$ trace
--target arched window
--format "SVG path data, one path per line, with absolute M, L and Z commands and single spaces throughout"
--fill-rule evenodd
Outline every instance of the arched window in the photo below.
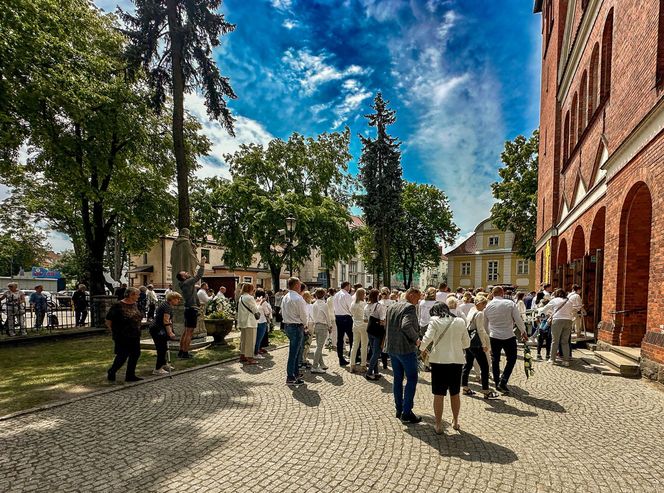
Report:
M 575 93 L 572 100 L 571 112 L 570 135 L 570 153 L 574 149 L 577 139 L 577 134 L 578 122 L 577 118 L 578 110 L 578 95 L 579 94 Z
M 601 79 L 601 101 L 603 101 L 609 97 L 611 86 L 611 74 L 612 52 L 613 22 L 613 9 L 611 9 L 606 20 L 602 36 L 602 48 Z
M 586 126 L 586 121 L 587 93 L 587 73 L 588 72 L 584 71 L 581 79 L 580 96 L 579 95 L 578 115 L 577 119 L 578 125 L 578 140 L 580 140 L 583 132 Z
M 596 42 L 591 56 L 588 95 L 588 120 L 591 119 L 597 107 L 599 72 L 599 44 Z
M 570 124 L 570 115 L 569 110 L 566 114 L 564 124 L 563 150 L 563 163 L 567 161 L 569 154 L 569 146 Z

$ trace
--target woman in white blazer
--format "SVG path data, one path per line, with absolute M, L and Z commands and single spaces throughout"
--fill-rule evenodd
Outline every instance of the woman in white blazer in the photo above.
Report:
M 244 284 L 237 304 L 237 325 L 240 330 L 241 335 L 240 344 L 240 350 L 241 352 L 240 361 L 246 364 L 257 364 L 257 360 L 254 357 L 254 350 L 256 341 L 258 321 L 255 314 L 259 314 L 259 309 L 256 300 L 253 295 L 255 289 L 253 285 L 249 284 Z M 264 300 L 262 299 L 257 301 L 261 305 Z
M 463 319 L 454 315 L 446 303 L 438 302 L 430 309 L 431 319 L 420 347 L 429 352 L 429 363 L 431 368 L 432 388 L 434 400 L 435 430 L 437 434 L 443 434 L 442 419 L 444 397 L 449 389 L 453 417 L 452 425 L 455 430 L 460 430 L 458 419 L 460 408 L 460 395 L 462 370 L 466 361 L 465 350 L 470 344 L 470 339 Z

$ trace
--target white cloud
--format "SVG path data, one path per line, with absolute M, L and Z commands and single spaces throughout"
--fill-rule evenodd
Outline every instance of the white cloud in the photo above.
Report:
M 400 10 L 404 7 L 405 2 L 402 0 L 359 0 L 365 10 L 365 15 L 368 17 L 372 17 L 380 22 L 396 19 Z
M 332 81 L 341 80 L 347 77 L 369 74 L 368 70 L 356 65 L 351 65 L 344 69 L 340 69 L 334 66 L 329 60 L 329 56 L 324 51 L 317 54 L 313 54 L 307 49 L 303 49 L 297 50 L 290 48 L 283 54 L 282 61 L 290 72 L 288 76 L 298 82 L 301 86 L 305 95 L 312 95 L 320 86 Z
M 291 19 L 286 19 L 282 24 L 286 29 L 291 30 L 299 26 L 299 25 L 298 21 Z
M 343 86 L 346 91 L 343 101 L 333 110 L 336 118 L 333 124 L 333 128 L 337 128 L 343 125 L 351 114 L 355 113 L 365 100 L 371 98 L 372 93 L 370 92 L 356 81 L 352 79 L 344 82 Z
M 202 123 L 202 131 L 211 142 L 211 150 L 209 156 L 200 160 L 201 167 L 197 173 L 199 177 L 220 176 L 230 177 L 228 168 L 223 162 L 223 155 L 237 151 L 241 144 L 247 144 L 251 143 L 266 144 L 274 137 L 259 122 L 235 113 L 236 122 L 234 126 L 236 137 L 231 137 L 219 122 L 210 120 L 207 115 L 204 99 L 199 93 L 186 94 L 185 101 L 186 109 Z
M 281 10 L 287 10 L 291 8 L 292 6 L 292 0 L 271 0 L 271 3 L 273 7 L 278 9 Z

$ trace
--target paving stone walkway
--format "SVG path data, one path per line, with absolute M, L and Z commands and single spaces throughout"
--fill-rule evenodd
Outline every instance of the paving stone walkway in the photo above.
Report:
M 428 373 L 421 377 L 414 410 L 426 419 L 419 425 L 403 426 L 393 415 L 390 374 L 378 384 L 338 368 L 330 354 L 331 372 L 323 376 L 306 375 L 307 385 L 294 390 L 284 385 L 287 350 L 277 350 L 259 366 L 243 370 L 238 363 L 228 363 L 140 385 L 0 422 L 0 492 L 58 491 L 103 492 L 402 492 L 406 491 L 521 492 L 664 492 L 664 391 L 645 381 L 600 376 L 576 361 L 569 369 L 537 363 L 535 376 L 527 383 L 519 365 L 513 379 L 513 395 L 494 402 L 462 396 L 461 434 L 447 428 L 444 437 L 432 432 L 432 402 Z M 445 417 L 449 423 L 450 411 L 446 401 Z

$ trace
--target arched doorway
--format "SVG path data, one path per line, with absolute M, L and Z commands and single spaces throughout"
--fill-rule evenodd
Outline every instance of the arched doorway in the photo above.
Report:
M 556 277 L 553 288 L 556 288 L 564 286 L 566 281 L 565 279 L 566 277 L 568 260 L 567 251 L 567 243 L 565 239 L 562 239 L 559 244 L 558 249 L 558 253 L 556 257 Z
M 639 347 L 646 332 L 648 304 L 650 256 L 652 209 L 652 200 L 650 192 L 645 182 L 638 182 L 628 193 L 622 208 L 620 226 L 617 293 L 615 318 L 616 332 L 620 332 L 617 343 L 622 346 Z
M 603 278 L 604 256 L 605 226 L 606 220 L 606 208 L 602 207 L 596 214 L 593 222 L 590 234 L 589 249 L 589 256 L 590 258 L 589 267 L 586 272 L 588 279 L 586 284 L 588 288 L 583 299 L 588 316 L 586 318 L 586 330 L 591 330 L 597 334 L 597 327 L 601 321 Z
M 562 286 L 565 290 L 570 291 L 573 284 L 578 284 L 585 292 L 586 288 L 584 285 L 584 274 L 586 266 L 585 243 L 585 235 L 582 227 L 580 225 L 575 228 L 572 240 L 570 252 L 570 262 L 568 268 L 568 274 L 566 280 L 566 284 Z

